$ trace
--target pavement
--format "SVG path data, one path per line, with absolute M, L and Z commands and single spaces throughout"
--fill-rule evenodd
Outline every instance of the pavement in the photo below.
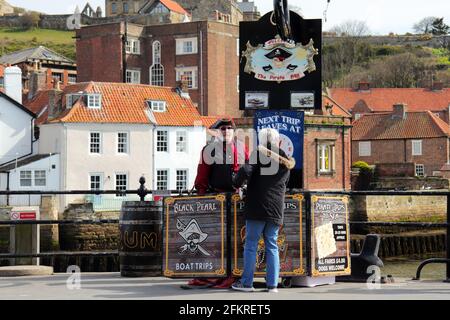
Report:
M 0 300 L 96 300 L 125 299 L 140 300 L 144 299 L 155 300 L 283 300 L 401 300 L 450 300 L 450 283 L 435 281 L 413 281 L 409 279 L 395 279 L 394 283 L 380 284 L 378 288 L 369 288 L 366 283 L 346 283 L 338 282 L 332 285 L 328 285 L 311 288 L 306 287 L 280 288 L 278 293 L 270 293 L 259 291 L 252 293 L 243 293 L 225 289 L 204 289 L 184 290 L 180 288 L 180 284 L 186 284 L 185 280 L 173 280 L 165 278 L 122 278 L 119 273 L 91 273 L 69 274 L 59 273 L 49 276 L 0 277 Z M 263 287 L 263 279 L 256 279 L 255 287 Z

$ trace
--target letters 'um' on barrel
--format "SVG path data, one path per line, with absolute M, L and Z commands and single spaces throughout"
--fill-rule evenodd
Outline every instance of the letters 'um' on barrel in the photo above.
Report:
M 139 202 L 127 201 L 122 204 L 119 224 L 120 234 L 120 243 L 119 247 L 120 265 L 121 276 L 128 277 L 139 277 L 162 276 L 162 219 L 163 205 L 162 201 Z

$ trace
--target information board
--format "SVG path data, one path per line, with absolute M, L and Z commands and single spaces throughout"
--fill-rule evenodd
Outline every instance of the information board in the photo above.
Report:
M 164 198 L 164 231 L 163 270 L 164 276 L 174 278 L 211 277 L 225 277 L 227 262 L 226 252 L 227 248 L 226 233 L 227 228 L 226 219 L 226 198 L 224 194 L 209 196 L 183 197 L 172 197 Z
M 329 276 L 348 275 L 351 273 L 350 266 L 350 247 L 348 215 L 348 196 L 327 196 L 313 195 L 311 199 L 311 268 L 312 276 Z
M 284 224 L 279 231 L 278 243 L 280 260 L 280 277 L 291 276 L 298 276 L 305 275 L 306 258 L 304 254 L 306 237 L 305 230 L 305 221 L 303 203 L 303 197 L 302 194 L 286 195 L 285 201 Z M 232 231 L 231 233 L 233 250 L 232 265 L 232 274 L 235 276 L 241 276 L 243 271 L 243 255 L 245 240 L 245 214 L 244 216 L 245 203 L 240 199 L 239 195 L 233 195 L 231 200 L 233 205 L 231 207 L 233 215 Z M 261 237 L 258 245 L 257 252 L 255 276 L 264 276 L 266 271 L 266 265 L 264 241 Z

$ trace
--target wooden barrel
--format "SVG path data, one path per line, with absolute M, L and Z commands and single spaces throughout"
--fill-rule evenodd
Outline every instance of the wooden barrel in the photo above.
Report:
M 163 206 L 162 201 L 140 202 L 125 201 L 122 205 L 119 224 L 120 236 L 119 254 L 120 258 L 120 268 L 121 276 L 128 277 L 141 277 L 162 276 L 162 214 Z

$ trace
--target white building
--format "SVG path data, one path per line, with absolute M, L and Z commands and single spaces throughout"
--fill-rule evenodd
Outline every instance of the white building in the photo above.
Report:
M 59 183 L 61 190 L 137 190 L 139 186 L 139 178 L 143 176 L 147 179 L 146 188 L 151 189 L 186 189 L 193 186 L 201 150 L 206 140 L 206 128 L 200 125 L 204 119 L 204 125 L 208 126 L 217 119 L 201 117 L 191 100 L 182 93 L 173 88 L 119 83 L 100 83 L 90 82 L 68 86 L 62 91 L 54 89 L 49 97 L 57 97 L 48 102 L 49 119 L 40 127 L 40 153 L 60 153 L 60 173 Z M 68 203 L 92 201 L 96 210 L 119 209 L 123 200 L 138 200 L 138 195 L 124 197 L 119 194 L 98 196 L 68 196 L 60 199 L 60 211 L 64 210 Z
M 41 154 L 30 156 L 26 158 L 0 167 L 0 190 L 29 191 L 54 191 L 60 189 L 59 185 L 60 169 L 59 165 L 60 163 L 58 154 Z M 38 195 L 4 195 L 0 197 L 0 206 L 39 206 L 41 203 L 41 197 Z
M 33 146 L 34 142 L 34 121 L 36 117 L 34 113 L 30 111 L 22 105 L 22 74 L 20 68 L 16 67 L 9 67 L 5 69 L 5 77 L 4 79 L 5 93 L 0 92 L 0 166 L 12 161 L 19 160 L 31 155 L 36 151 Z

